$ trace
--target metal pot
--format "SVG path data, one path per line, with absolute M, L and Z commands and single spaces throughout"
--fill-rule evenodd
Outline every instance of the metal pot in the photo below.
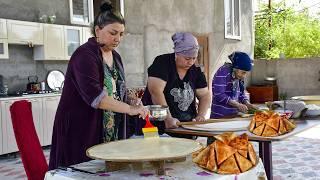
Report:
M 38 83 L 38 76 L 29 76 L 28 78 L 27 91 L 35 92 L 40 91 L 40 83 Z
M 168 114 L 168 106 L 156 105 L 148 105 L 147 108 L 149 109 L 150 113 L 150 120 L 161 121 L 165 120 Z

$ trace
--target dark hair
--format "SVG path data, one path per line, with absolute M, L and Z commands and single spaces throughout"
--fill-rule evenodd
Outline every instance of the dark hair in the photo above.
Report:
M 100 7 L 100 11 L 98 15 L 95 18 L 92 29 L 92 34 L 96 37 L 95 31 L 95 27 L 97 26 L 101 29 L 105 26 L 109 24 L 115 23 L 119 23 L 125 25 L 125 21 L 123 17 L 119 11 L 113 10 L 113 8 L 110 1 L 105 1 Z

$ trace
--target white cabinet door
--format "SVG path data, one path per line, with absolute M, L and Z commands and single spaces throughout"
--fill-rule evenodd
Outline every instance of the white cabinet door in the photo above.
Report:
M 43 146 L 50 145 L 51 145 L 52 135 L 53 127 L 55 116 L 60 99 L 59 95 L 55 97 L 47 97 L 43 98 L 43 122 L 44 136 L 43 134 L 44 142 Z
M 34 45 L 42 45 L 43 43 L 43 24 L 39 23 L 22 21 L 12 20 L 7 20 L 8 43 L 17 44 L 26 44 L 31 43 Z
M 1 101 L 1 113 L 2 125 L 3 143 L 3 152 L 4 154 L 18 151 L 18 147 L 17 146 L 15 137 L 12 124 L 10 111 L 10 107 L 13 103 L 15 101 L 11 100 L 7 100 L 5 101 Z
M 9 59 L 8 46 L 8 44 L 7 39 L 0 39 L 0 59 Z
M 9 58 L 8 49 L 7 33 L 7 29 L 6 20 L 4 19 L 0 19 L 0 59 L 7 59 Z
M 82 39 L 82 27 L 68 26 L 64 26 L 65 38 L 65 55 L 67 60 L 70 60 L 71 56 L 76 49 L 81 45 Z
M 44 24 L 44 45 L 42 46 L 38 46 L 34 47 L 34 60 L 66 60 L 65 55 L 64 47 L 65 48 L 64 42 L 65 44 L 64 37 L 64 29 L 62 25 Z
M 0 134 L 0 155 L 3 154 L 4 150 L 4 147 L 3 138 L 5 135 L 3 131 L 4 127 L 3 129 L 2 117 L 1 117 L 3 113 L 2 114 L 3 110 L 2 109 L 3 105 L 0 101 L 0 131 L 1 129 Z
M 87 42 L 89 38 L 93 37 L 93 34 L 91 32 L 91 28 L 87 27 L 83 27 L 83 34 L 82 43 L 80 44 L 83 44 Z
M 0 39 L 7 39 L 7 29 L 6 20 L 4 19 L 0 19 Z
M 41 145 L 43 144 L 43 136 L 42 113 L 43 109 L 42 108 L 42 98 L 32 98 L 27 100 L 32 103 L 32 112 L 33 120 L 37 135 Z

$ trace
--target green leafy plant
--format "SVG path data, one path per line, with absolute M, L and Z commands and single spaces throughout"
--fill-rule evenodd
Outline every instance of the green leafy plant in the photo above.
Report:
M 307 9 L 301 12 L 296 12 L 290 7 L 285 6 L 284 1 L 279 3 L 273 3 L 271 9 L 268 9 L 267 4 L 260 8 L 264 9 L 261 13 L 255 16 L 255 58 L 269 59 L 278 58 L 280 53 L 284 53 L 287 58 L 295 58 L 318 57 L 320 56 L 320 42 L 318 39 L 320 36 L 320 20 L 318 19 L 309 17 Z

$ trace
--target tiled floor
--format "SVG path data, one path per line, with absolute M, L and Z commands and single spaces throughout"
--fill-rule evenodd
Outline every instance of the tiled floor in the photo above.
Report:
M 320 125 L 297 135 L 296 136 L 286 140 L 273 143 L 273 166 L 274 180 L 320 180 Z M 24 171 L 23 166 L 19 157 L 15 157 L 11 156 L 0 156 L 0 180 L 18 180 L 27 179 Z M 49 150 L 48 148 L 44 150 L 47 160 L 49 155 Z M 206 139 L 200 137 L 199 141 L 206 142 Z

